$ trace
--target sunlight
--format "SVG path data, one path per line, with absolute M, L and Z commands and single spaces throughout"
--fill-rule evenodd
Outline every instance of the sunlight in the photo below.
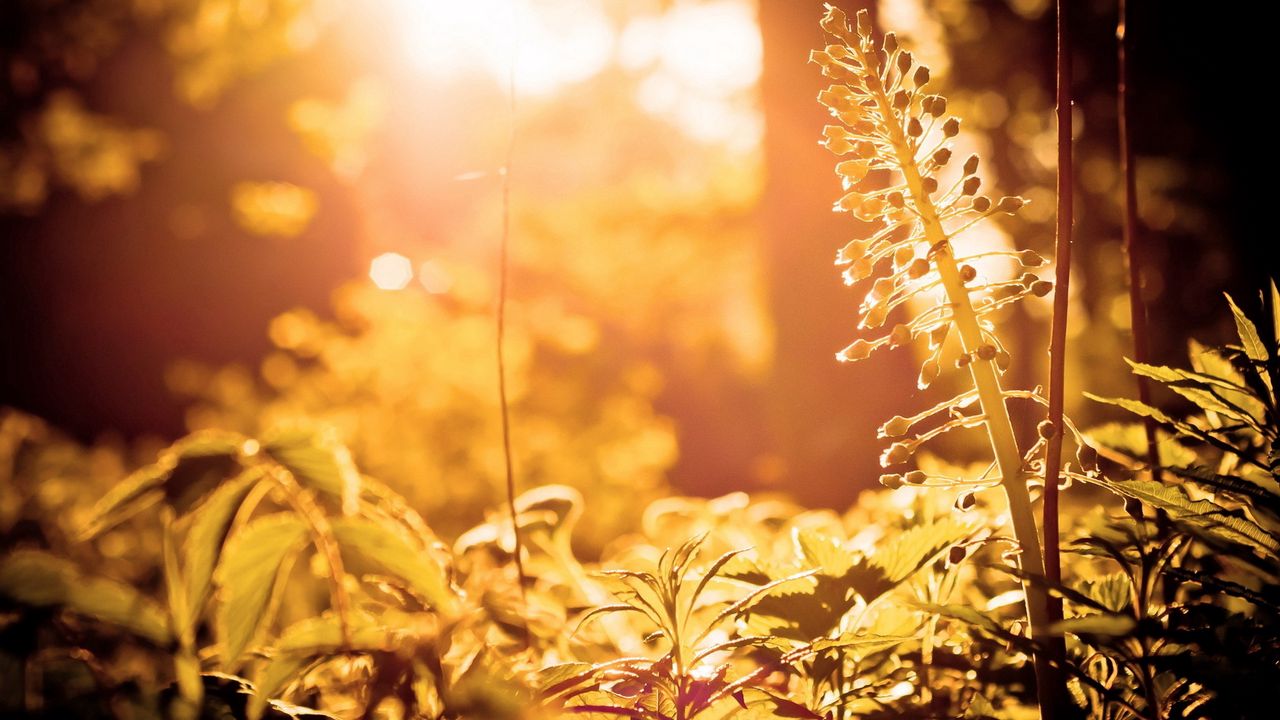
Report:
M 369 276 L 376 287 L 385 290 L 399 290 L 404 288 L 412 281 L 414 273 L 412 264 L 408 258 L 398 253 L 390 252 L 375 256 L 370 265 Z
M 393 5 L 406 58 L 415 69 L 439 78 L 457 78 L 478 68 L 504 83 L 514 61 L 516 90 L 522 94 L 543 95 L 599 74 L 613 58 L 614 32 L 600 4 L 583 0 L 474 0 L 468 3 L 451 0 L 388 0 Z

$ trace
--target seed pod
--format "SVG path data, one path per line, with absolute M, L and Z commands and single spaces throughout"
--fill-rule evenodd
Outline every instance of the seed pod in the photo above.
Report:
M 974 199 L 972 205 L 974 210 L 980 213 L 986 213 L 991 209 L 992 203 L 989 197 L 983 196 L 979 196 Z
M 892 99 L 892 105 L 895 109 L 904 110 L 909 104 L 910 100 L 910 96 L 908 92 L 904 90 L 900 90 L 895 93 Z
M 973 493 L 962 493 L 957 499 L 955 505 L 956 509 L 964 511 L 973 507 L 976 503 L 976 499 Z
M 928 83 L 930 78 L 930 73 L 928 68 L 924 66 L 920 66 L 916 71 L 913 77 L 913 82 L 917 88 L 922 87 Z
M 922 180 L 923 189 L 927 194 L 931 194 L 937 191 L 938 185 L 936 178 L 931 177 L 927 177 Z
M 883 48 L 885 52 L 892 53 L 898 49 L 898 43 L 896 35 L 894 32 L 889 32 L 885 34 L 883 42 Z
M 1030 292 L 1037 297 L 1046 297 L 1053 289 L 1053 282 L 1045 280 L 1040 280 L 1033 283 L 1030 287 Z
M 856 238 L 846 243 L 837 253 L 836 264 L 842 264 L 851 262 L 865 255 L 867 244 L 867 240 Z
M 912 448 L 906 442 L 895 442 L 886 449 L 880 456 L 880 463 L 882 467 L 888 467 L 906 462 L 912 456 Z
M 923 113 L 933 115 L 934 96 L 924 96 L 921 101 L 921 108 Z
M 923 134 L 923 128 L 918 118 L 913 116 L 909 121 L 907 127 L 907 131 L 909 136 L 914 138 L 919 137 Z
M 955 362 L 955 366 L 957 369 L 961 369 L 969 365 L 972 360 L 972 355 L 968 353 L 963 353 L 956 358 Z
M 974 176 L 970 176 L 965 179 L 962 185 L 962 194 L 966 196 L 970 196 L 975 195 L 981 184 L 981 178 Z
M 875 196 L 871 196 L 863 199 L 861 203 L 853 210 L 853 214 L 860 220 L 868 222 L 878 218 L 884 211 L 886 204 L 882 197 Z
M 908 344 L 911 340 L 911 332 L 907 325 L 899 323 L 894 327 L 889 336 L 889 342 L 891 347 L 899 347 Z
M 947 104 L 946 98 L 940 95 L 932 95 L 931 110 L 931 114 L 935 117 L 941 117 L 946 112 Z
M 944 136 L 948 138 L 954 137 L 959 134 L 960 123 L 957 118 L 952 117 L 945 122 L 942 129 Z
M 856 17 L 857 33 L 864 38 L 869 38 L 872 33 L 872 25 L 867 10 L 863 9 L 858 11 Z
M 908 277 L 912 279 L 919 279 L 929 272 L 930 268 L 929 262 L 923 258 L 917 258 L 911 262 L 907 270 Z
M 895 285 L 892 277 L 887 276 L 879 278 L 873 283 L 872 294 L 879 298 L 887 298 L 893 291 Z
M 973 352 L 978 359 L 985 361 L 989 361 L 995 358 L 997 351 L 996 347 L 991 344 L 982 344 Z
M 952 156 L 952 152 L 950 148 L 941 148 L 934 153 L 932 157 L 934 163 L 940 167 L 947 165 Z
M 979 165 L 979 158 L 976 154 L 969 156 L 963 167 L 963 172 L 966 176 L 975 174 Z
M 847 160 L 837 164 L 835 169 L 837 174 L 844 178 L 848 183 L 856 183 L 865 178 L 869 170 L 869 164 L 864 160 Z
M 865 141 L 856 141 L 852 147 L 852 151 L 860 158 L 867 160 L 871 160 L 877 157 L 877 151 L 873 143 Z
M 872 344 L 859 338 L 836 354 L 837 360 L 841 362 L 851 362 L 865 359 L 869 357 L 874 348 Z
M 893 191 L 886 196 L 886 199 L 890 206 L 899 209 L 905 208 L 905 197 L 901 191 Z
M 960 279 L 965 283 L 971 282 L 975 279 L 977 274 L 976 270 L 972 265 L 964 264 L 959 269 Z
M 913 63 L 913 55 L 908 51 L 904 51 L 898 56 L 897 63 L 897 68 L 899 72 L 904 74 L 909 71 Z
M 894 254 L 894 258 L 893 262 L 896 268 L 903 268 L 915 258 L 915 249 L 908 245 L 897 248 Z
M 1002 372 L 1006 371 L 1011 364 L 1011 355 L 1007 352 L 1002 350 L 997 353 L 994 362 L 998 370 Z
M 1019 262 L 1026 267 L 1039 267 L 1045 264 L 1045 260 L 1042 256 L 1035 252 L 1030 250 L 1023 250 L 1018 255 Z
M 914 470 L 905 474 L 904 479 L 908 484 L 917 485 L 921 485 L 925 483 L 927 479 L 926 473 L 918 470 Z
M 948 562 L 952 565 L 957 565 L 964 561 L 967 557 L 967 548 L 960 545 L 955 545 L 950 548 L 948 555 Z
M 930 348 L 935 348 L 943 343 L 948 335 L 950 328 L 950 324 L 948 323 L 940 326 L 931 331 L 929 341 Z
M 871 307 L 865 314 L 861 325 L 866 328 L 877 328 L 884 324 L 887 317 L 888 309 L 886 305 L 882 303 Z
M 1006 196 L 1001 198 L 997 205 L 997 209 L 1002 212 L 1011 213 L 1015 212 L 1021 208 L 1026 202 L 1023 198 L 1012 196 Z
M 919 389 L 926 389 L 940 375 L 940 365 L 937 360 L 932 358 L 925 361 L 921 368 L 917 383 Z
M 811 50 L 809 54 L 809 62 L 823 66 L 824 68 L 832 64 L 834 59 L 829 53 L 823 50 Z
M 872 263 L 866 257 L 861 257 L 853 262 L 848 272 L 853 281 L 859 281 L 865 279 L 871 275 L 873 268 Z
M 900 416 L 895 416 L 883 424 L 880 429 L 880 434 L 884 437 L 891 438 L 902 437 L 909 431 L 911 424 L 907 418 Z
M 835 202 L 832 209 L 837 212 L 850 212 L 859 207 L 865 199 L 862 193 L 856 191 L 852 191 L 847 193 Z
M 1055 436 L 1057 433 L 1056 425 L 1051 421 L 1047 419 L 1040 422 L 1037 426 L 1037 432 L 1040 437 L 1046 440 L 1048 440 Z
M 901 474 L 883 474 L 879 476 L 879 481 L 881 485 L 889 489 L 894 490 L 901 488 L 903 485 L 903 479 Z

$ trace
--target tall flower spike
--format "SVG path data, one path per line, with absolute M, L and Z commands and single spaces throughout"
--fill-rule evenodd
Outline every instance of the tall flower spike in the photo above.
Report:
M 918 445 L 950 429 L 985 426 L 1009 505 L 1014 533 L 1022 551 L 1017 556 L 1027 578 L 1043 578 L 1044 567 L 1024 462 L 1006 407 L 1006 397 L 1023 397 L 1001 389 L 999 376 L 1010 360 L 996 336 L 990 314 L 1030 294 L 1044 296 L 1053 285 L 1032 275 L 1003 281 L 987 281 L 955 255 L 954 238 L 995 213 L 1016 213 L 1026 202 L 1020 197 L 1003 197 L 995 201 L 979 195 L 978 157 L 968 157 L 956 182 L 940 176 L 953 155 L 949 141 L 960 133 L 960 119 L 948 114 L 946 98 L 921 90 L 930 80 L 929 72 L 889 35 L 877 49 L 866 10 L 858 12 L 854 32 L 842 10 L 829 5 L 820 26 L 845 48 L 813 52 L 811 58 L 835 84 L 818 96 L 841 124 L 825 127 L 826 146 L 838 154 L 853 153 L 868 168 L 888 171 L 880 174 L 839 173 L 847 193 L 834 206 L 872 224 L 871 237 L 849 243 L 836 257 L 849 284 L 872 278 L 874 287 L 859 309 L 859 327 L 888 333 L 874 339 L 858 339 L 837 356 L 842 362 L 863 359 L 881 347 L 895 347 L 922 335 L 929 338 L 930 351 L 917 382 L 922 389 L 941 373 L 940 355 L 947 329 L 954 326 L 973 389 L 941 407 L 959 408 L 977 398 L 980 415 L 958 417 L 920 435 L 910 436 L 910 420 L 895 417 L 880 433 L 894 439 L 880 459 L 885 467 L 906 462 Z M 1034 639 L 1048 636 L 1047 598 L 1042 582 L 1024 582 L 1028 617 Z M 913 317 L 887 324 L 888 314 L 911 306 L 907 301 L 941 285 L 946 299 L 929 303 Z M 1039 256 L 1026 256 L 1030 267 Z

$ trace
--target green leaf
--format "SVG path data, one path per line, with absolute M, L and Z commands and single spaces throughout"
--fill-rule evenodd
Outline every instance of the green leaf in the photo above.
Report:
M 1209 500 L 1192 500 L 1182 487 L 1149 480 L 1105 481 L 1105 486 L 1122 495 L 1134 498 L 1166 512 L 1172 520 L 1199 532 L 1202 538 L 1243 545 L 1263 555 L 1275 557 L 1280 548 L 1280 541 L 1255 523 Z
M 1082 634 L 1116 636 L 1121 636 L 1130 632 L 1136 625 L 1135 619 L 1131 616 L 1119 614 L 1093 614 L 1084 616 L 1062 620 L 1050 626 L 1050 634 L 1060 634 L 1066 632 L 1078 635 Z
M 834 577 L 840 576 L 847 572 L 859 557 L 842 546 L 839 540 L 814 530 L 794 528 L 792 534 L 793 541 L 800 555 L 808 567 L 816 568 L 823 574 Z
M 1272 381 L 1266 365 L 1270 358 L 1266 347 L 1259 335 L 1255 325 L 1236 304 L 1229 294 L 1225 294 L 1233 315 L 1242 346 L 1247 357 L 1257 364 L 1257 373 L 1269 392 L 1273 390 Z
M 359 517 L 348 517 L 333 520 L 332 529 L 344 553 L 354 554 L 362 560 L 404 580 L 409 588 L 417 593 L 439 612 L 452 616 L 458 609 L 458 597 L 449 584 L 448 569 L 428 549 L 417 546 L 401 533 L 375 521 Z
M 878 652 L 918 639 L 911 636 L 887 636 L 861 632 L 846 634 L 836 638 L 822 638 L 802 649 L 805 655 L 819 653 L 833 649 L 847 649 L 856 651 L 862 655 Z
M 262 469 L 249 469 L 232 481 L 222 485 L 193 513 L 191 524 L 183 544 L 183 562 L 186 584 L 186 615 L 180 619 L 185 627 L 194 625 L 204 607 L 211 584 L 214 568 L 233 518 L 250 492 L 264 476 Z
M 1127 574 L 1123 572 L 1117 572 L 1080 582 L 1078 588 L 1079 592 L 1085 596 L 1095 601 L 1101 606 L 1118 613 L 1123 611 L 1131 605 L 1132 595 L 1132 584 Z
M 215 573 L 215 580 L 224 592 L 223 602 L 218 609 L 218 628 L 221 636 L 223 666 L 229 668 L 234 667 L 248 645 L 271 616 L 270 603 L 275 587 L 307 540 L 307 528 L 300 518 L 288 513 L 278 513 L 252 521 L 230 539 Z
M 1165 367 L 1148 365 L 1126 359 L 1135 373 L 1158 380 L 1166 384 L 1169 389 L 1185 398 L 1207 413 L 1215 413 L 1243 423 L 1260 432 L 1261 428 L 1257 419 L 1245 409 L 1229 401 L 1212 388 L 1215 384 L 1201 379 L 1197 374 Z
M 156 462 L 137 470 L 115 486 L 96 504 L 90 520 L 81 532 L 81 539 L 88 539 L 98 535 L 162 499 L 166 500 L 179 514 L 185 513 L 203 496 L 240 469 L 240 455 L 246 440 L 238 434 L 220 431 L 203 431 L 187 436 L 161 452 Z
M 164 608 L 129 585 L 111 579 L 85 574 L 70 561 L 40 550 L 17 550 L 0 560 L 0 594 L 23 605 L 42 608 L 61 608 L 79 615 L 119 627 L 162 647 L 172 642 L 173 638 Z
M 339 500 L 344 514 L 351 515 L 356 512 L 361 489 L 361 480 L 348 449 L 338 440 L 333 430 L 306 426 L 287 426 L 270 431 L 262 439 L 262 449 L 264 453 L 291 473 L 303 485 L 333 496 Z

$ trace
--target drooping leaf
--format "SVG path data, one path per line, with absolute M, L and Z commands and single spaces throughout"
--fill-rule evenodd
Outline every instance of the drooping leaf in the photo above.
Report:
M 458 608 L 458 597 L 450 585 L 447 568 L 427 549 L 416 546 L 401 533 L 375 521 L 360 517 L 335 518 L 331 526 L 344 554 L 354 554 L 364 561 L 404 580 L 408 586 L 438 611 L 451 616 Z
M 1182 487 L 1149 480 L 1108 481 L 1103 484 L 1119 494 L 1137 499 L 1151 506 L 1165 511 L 1171 519 L 1198 532 L 1203 538 L 1243 545 L 1265 556 L 1275 557 L 1280 548 L 1280 540 L 1250 520 L 1208 500 L 1192 500 Z
M 58 608 L 124 629 L 158 646 L 166 646 L 174 639 L 162 606 L 129 585 L 111 579 L 85 574 L 70 561 L 40 550 L 15 550 L 0 560 L 0 595 L 26 606 L 44 608 Z
M 187 512 L 199 499 L 240 469 L 240 454 L 246 440 L 238 434 L 220 431 L 200 431 L 180 440 L 162 452 L 155 463 L 139 469 L 115 486 L 96 504 L 90 520 L 81 532 L 81 538 L 87 539 L 98 535 L 163 498 L 180 514 Z
M 1079 617 L 1065 619 L 1050 626 L 1050 632 L 1055 634 L 1067 632 L 1079 635 L 1084 634 L 1093 635 L 1121 636 L 1130 632 L 1136 625 L 1136 621 L 1132 616 L 1121 614 L 1092 614 Z
M 1169 389 L 1185 398 L 1207 413 L 1213 413 L 1247 425 L 1261 432 L 1259 421 L 1247 410 L 1230 401 L 1215 388 L 1214 383 L 1201 380 L 1196 374 L 1160 366 L 1147 365 L 1126 359 L 1136 375 L 1141 375 L 1164 382 Z
M 185 627 L 193 625 L 203 609 L 211 585 L 214 568 L 233 518 L 248 495 L 263 477 L 262 469 L 255 468 L 246 471 L 233 480 L 222 485 L 193 513 L 191 524 L 183 544 L 183 568 L 186 586 L 186 615 L 180 619 Z
M 263 452 L 290 472 L 304 487 L 310 487 L 337 498 L 345 515 L 355 514 L 361 490 L 361 479 L 348 450 L 330 429 L 298 425 L 277 428 L 264 435 L 261 442 Z
M 269 619 L 271 597 L 281 575 L 286 571 L 307 540 L 307 528 L 301 519 L 289 513 L 279 513 L 254 520 L 229 540 L 215 574 L 215 580 L 225 594 L 217 612 L 217 624 L 222 644 L 222 662 L 225 667 L 234 667 L 248 645 Z

